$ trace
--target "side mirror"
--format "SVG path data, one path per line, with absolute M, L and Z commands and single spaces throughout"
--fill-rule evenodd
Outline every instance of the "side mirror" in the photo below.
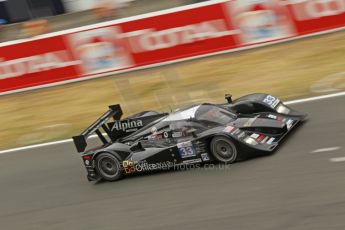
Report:
M 145 149 L 142 145 L 140 141 L 130 147 L 130 150 L 133 152 L 144 151 Z
M 225 94 L 225 98 L 230 105 L 232 102 L 232 95 L 230 94 Z

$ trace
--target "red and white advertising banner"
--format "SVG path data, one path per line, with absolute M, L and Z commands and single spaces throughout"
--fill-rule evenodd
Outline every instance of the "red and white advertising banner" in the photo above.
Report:
M 293 21 L 299 36 L 300 35 L 311 34 L 317 32 L 326 31 L 332 29 L 340 28 L 345 26 L 345 0 L 284 0 L 286 1 L 281 1 L 289 10 L 291 14 L 291 18 Z
M 0 92 L 34 86 L 73 78 L 78 76 L 75 70 L 74 66 L 78 64 L 66 47 L 62 36 L 57 36 L 44 39 L 10 45 L 0 47 Z
M 33 88 L 42 87 L 107 75 L 122 71 L 167 63 L 220 52 L 230 52 L 235 51 L 239 48 L 249 48 L 254 47 L 258 44 L 268 44 L 279 41 L 284 41 L 297 38 L 301 36 L 315 34 L 345 27 L 345 0 L 225 0 L 198 4 L 149 14 L 80 28 L 42 36 L 34 39 L 0 44 L 0 94 Z

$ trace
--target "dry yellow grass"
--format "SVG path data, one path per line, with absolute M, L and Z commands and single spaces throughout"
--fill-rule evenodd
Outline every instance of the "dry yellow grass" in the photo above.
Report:
M 121 103 L 126 114 L 148 109 L 166 111 L 183 104 L 202 101 L 217 102 L 222 102 L 224 93 L 232 93 L 235 97 L 254 92 L 266 92 L 278 96 L 283 99 L 290 99 L 304 97 L 315 94 L 309 90 L 311 86 L 325 77 L 332 74 L 345 71 L 345 31 L 333 34 L 239 53 L 222 55 L 146 70 L 139 71 L 45 89 L 0 97 L 0 122 L 0 149 L 25 145 L 66 138 L 79 133 L 104 112 L 109 104 Z M 345 80 L 341 77 L 331 84 L 341 89 L 345 87 Z

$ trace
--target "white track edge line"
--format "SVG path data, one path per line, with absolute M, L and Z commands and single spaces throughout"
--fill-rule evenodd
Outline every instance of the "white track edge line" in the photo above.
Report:
M 311 152 L 312 153 L 320 153 L 331 152 L 336 151 L 342 148 L 339 146 L 335 146 L 333 147 L 329 147 L 316 149 Z
M 345 157 L 338 157 L 336 158 L 330 158 L 329 160 L 334 163 L 343 162 L 345 161 Z
M 65 139 L 67 140 L 63 140 L 57 141 L 44 143 L 40 144 L 32 145 L 21 147 L 10 149 L 0 151 L 0 155 L 10 153 L 19 151 L 26 150 L 43 147 L 47 146 L 56 145 L 60 144 L 73 142 L 73 140 L 71 139 Z M 318 96 L 301 99 L 289 101 L 285 102 L 285 104 L 295 104 L 314 101 L 320 100 L 337 97 L 344 96 L 345 96 L 345 91 L 344 91 L 342 92 L 341 92 L 325 95 Z M 96 135 L 92 135 L 91 138 L 96 137 Z
M 291 104 L 297 104 L 307 102 L 319 100 L 330 98 L 338 97 L 343 96 L 345 96 L 345 91 L 340 92 L 331 94 L 324 95 L 311 97 L 307 98 L 294 100 L 285 102 L 283 103 L 288 105 Z

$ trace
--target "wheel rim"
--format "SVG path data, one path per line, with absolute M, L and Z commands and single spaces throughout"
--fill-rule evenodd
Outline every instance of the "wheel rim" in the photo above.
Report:
M 234 145 L 231 143 L 227 141 L 220 139 L 221 140 L 216 140 L 214 144 L 213 151 L 218 159 L 219 160 L 223 162 L 232 162 L 236 157 L 237 153 Z
M 107 156 L 100 156 L 99 160 L 98 161 L 98 168 L 100 173 L 104 176 L 111 178 L 117 176 L 117 175 L 119 172 L 119 165 L 117 161 L 117 160 Z

